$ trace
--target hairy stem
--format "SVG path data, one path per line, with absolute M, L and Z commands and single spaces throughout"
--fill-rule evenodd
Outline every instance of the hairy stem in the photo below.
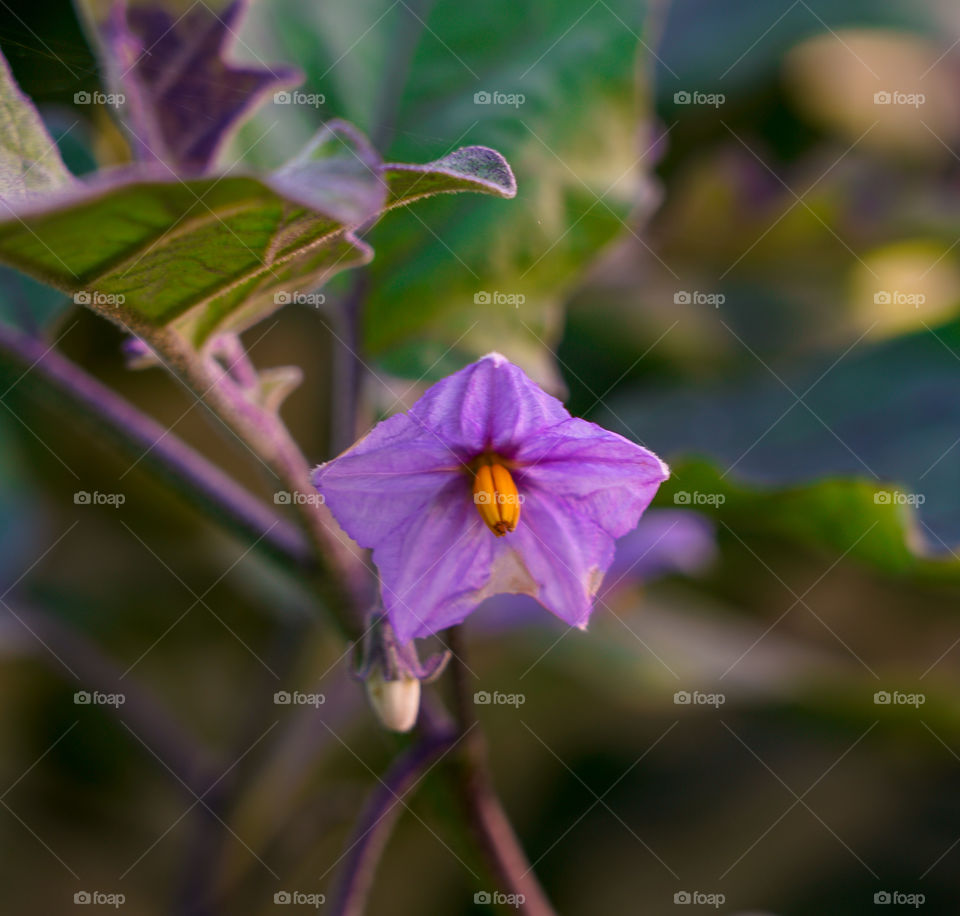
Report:
M 557 916 L 538 881 L 496 791 L 489 763 L 485 736 L 477 723 L 464 655 L 465 649 L 460 626 L 449 630 L 448 642 L 452 652 L 451 667 L 455 696 L 455 709 L 463 740 L 461 746 L 460 791 L 473 833 L 492 873 L 503 892 L 524 900 L 520 910 L 532 916 Z
M 370 601 L 371 582 L 361 551 L 342 531 L 327 508 L 315 500 L 309 465 L 279 416 L 246 399 L 231 381 L 227 370 L 196 351 L 173 330 L 144 327 L 135 331 L 164 361 L 168 369 L 178 376 L 201 402 L 237 437 L 248 446 L 289 494 L 302 527 L 312 542 L 323 576 L 328 607 L 345 634 L 355 639 L 362 631 L 362 613 Z

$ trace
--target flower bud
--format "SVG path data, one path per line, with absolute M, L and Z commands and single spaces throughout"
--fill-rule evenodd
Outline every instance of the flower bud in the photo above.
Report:
M 367 694 L 374 711 L 381 722 L 387 729 L 398 732 L 407 732 L 413 727 L 418 717 L 421 689 L 421 681 L 414 676 L 395 680 L 386 680 L 378 669 L 370 674 L 366 681 Z
M 391 625 L 381 609 L 377 608 L 371 612 L 369 625 L 364 641 L 361 663 L 356 673 L 357 677 L 365 681 L 368 698 L 378 718 L 387 729 L 403 733 L 413 728 L 418 716 L 421 692 L 421 682 L 429 682 L 439 676 L 449 659 L 449 651 L 430 656 L 424 663 L 420 661 L 413 640 L 401 645 Z

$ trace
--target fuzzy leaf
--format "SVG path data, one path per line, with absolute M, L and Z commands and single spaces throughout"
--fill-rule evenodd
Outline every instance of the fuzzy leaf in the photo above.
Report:
M 9 219 L 0 220 L 0 260 L 74 295 L 75 300 L 131 327 L 176 325 L 198 346 L 217 330 L 246 328 L 290 300 L 295 293 L 312 291 L 337 271 L 368 261 L 372 250 L 352 233 L 354 229 L 376 218 L 383 210 L 429 194 L 470 190 L 507 197 L 515 193 L 508 165 L 495 151 L 470 147 L 428 166 L 383 165 L 365 139 L 346 124 L 331 124 L 324 128 L 299 156 L 269 176 L 231 175 L 180 180 L 162 164 L 101 176 L 68 192 L 36 200 Z
M 226 140 L 256 105 L 275 90 L 299 84 L 302 75 L 296 68 L 284 66 L 253 66 L 232 62 L 227 54 L 248 5 L 246 0 L 235 0 L 225 5 L 197 3 L 184 10 L 177 4 L 163 1 L 129 3 L 119 0 L 104 10 L 105 4 L 85 3 L 100 48 L 109 82 L 127 101 L 120 120 L 127 129 L 136 157 L 144 161 L 162 161 L 174 168 L 197 173 L 208 171 Z
M 0 201 L 22 196 L 30 192 L 51 190 L 69 184 L 72 178 L 62 162 L 56 143 L 49 135 L 31 101 L 22 94 L 15 82 L 6 60 L 0 54 Z M 7 211 L 8 207 L 4 206 L 0 212 Z
M 487 143 L 504 152 L 516 171 L 525 202 L 523 207 L 499 207 L 495 201 L 441 199 L 378 225 L 369 239 L 379 253 L 374 262 L 365 333 L 368 348 L 382 358 L 415 339 L 419 363 L 401 367 L 417 378 L 431 365 L 423 339 L 438 341 L 441 354 L 458 340 L 458 363 L 493 349 L 502 350 L 544 383 L 557 380 L 550 349 L 560 336 L 563 302 L 607 244 L 636 230 L 631 217 L 653 200 L 646 176 L 655 153 L 642 157 L 653 140 L 644 129 L 646 88 L 638 64 L 651 54 L 642 45 L 647 3 L 619 0 L 587 6 L 573 0 L 548 0 L 534 5 L 498 0 L 472 6 L 468 17 L 457 0 L 439 0 L 420 10 L 382 0 L 356 0 L 347 6 L 278 0 L 255 8 L 250 15 L 264 25 L 259 32 L 304 69 L 309 87 L 326 95 L 326 107 L 388 141 L 390 158 L 416 159 L 424 149 L 444 150 L 444 137 Z M 249 127 L 253 139 L 269 124 L 266 112 Z

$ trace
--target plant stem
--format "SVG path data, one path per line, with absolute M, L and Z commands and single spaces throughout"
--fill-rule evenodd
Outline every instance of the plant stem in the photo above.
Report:
M 285 565 L 301 571 L 316 566 L 311 545 L 297 528 L 277 515 L 261 501 L 172 433 L 40 340 L 0 324 L 0 374 L 6 390 L 0 399 L 4 399 L 22 383 L 37 400 L 100 435 L 168 482 L 190 502 L 246 539 L 253 541 Z
M 489 764 L 486 740 L 482 730 L 477 723 L 465 660 L 465 649 L 461 626 L 448 630 L 448 644 L 452 651 L 451 668 L 455 697 L 455 710 L 462 734 L 460 785 L 461 794 L 472 830 L 490 869 L 504 893 L 523 899 L 521 911 L 532 916 L 557 916 L 536 877 L 497 794 Z
M 362 552 L 341 530 L 326 506 L 305 498 L 316 494 L 311 481 L 309 464 L 278 415 L 247 399 L 231 380 L 228 371 L 211 359 L 206 359 L 173 329 L 159 329 L 144 325 L 133 329 L 162 359 L 166 365 L 221 422 L 251 449 L 291 496 L 302 527 L 312 543 L 323 578 L 327 606 L 346 635 L 356 639 L 362 632 L 363 613 L 371 599 L 371 581 Z
M 417 742 L 396 758 L 369 797 L 348 840 L 344 863 L 341 869 L 333 900 L 333 916 L 362 916 L 377 865 L 394 826 L 403 809 L 404 796 L 414 788 L 428 769 L 454 747 L 461 737 L 456 729 L 448 728 L 440 731 L 427 731 Z
M 334 393 L 330 441 L 332 454 L 339 454 L 357 439 L 360 399 L 364 375 L 362 336 L 363 332 L 364 306 L 369 286 L 368 268 L 360 268 L 353 272 L 350 287 L 342 302 L 337 303 L 337 312 L 332 320 L 340 324 L 340 332 L 333 342 L 333 387 Z

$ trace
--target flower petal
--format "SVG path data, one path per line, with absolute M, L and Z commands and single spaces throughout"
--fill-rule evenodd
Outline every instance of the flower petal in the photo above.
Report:
M 468 478 L 450 481 L 436 493 L 421 511 L 406 519 L 404 527 L 375 547 L 373 557 L 380 574 L 382 599 L 399 641 L 403 643 L 414 637 L 426 636 L 462 621 L 483 598 L 477 598 L 490 577 L 497 538 L 484 525 L 472 501 Z
M 616 541 L 614 559 L 606 574 L 597 600 L 611 600 L 617 591 L 637 584 L 650 582 L 662 576 L 678 572 L 688 576 L 700 573 L 712 562 L 716 554 L 715 532 L 711 523 L 699 513 L 686 510 L 652 510 L 643 516 L 635 529 Z M 550 622 L 542 606 L 526 595 L 509 595 L 501 594 L 487 601 L 479 608 L 475 620 L 479 631 L 492 632 L 530 626 L 543 626 Z
M 518 552 L 534 584 L 534 589 L 528 592 L 551 612 L 572 626 L 585 627 L 604 574 L 612 562 L 614 554 L 614 538 L 589 518 L 579 514 L 547 491 L 530 487 L 525 494 L 521 523 L 513 533 L 502 540 L 513 538 L 512 547 Z
M 442 441 L 404 414 L 398 414 L 379 424 L 366 436 L 339 457 L 317 468 L 313 473 L 313 482 L 343 529 L 362 547 L 375 548 L 396 529 L 402 529 L 421 512 L 444 486 L 455 479 L 468 488 L 469 480 L 458 458 Z
M 371 548 L 380 574 L 382 600 L 401 643 L 461 622 L 485 598 L 501 593 L 529 595 L 570 625 L 585 627 L 604 574 L 614 559 L 614 539 L 631 530 L 670 471 L 648 450 L 586 421 L 571 418 L 560 402 L 540 390 L 522 371 L 495 353 L 432 386 L 408 413 L 385 420 L 346 453 L 314 471 L 314 482 L 342 527 L 362 546 Z M 465 465 L 489 449 L 506 458 L 524 500 L 519 527 L 503 537 L 496 537 L 482 521 L 472 498 L 472 481 Z
M 462 454 L 473 457 L 489 448 L 509 458 L 523 441 L 539 431 L 569 419 L 570 415 L 559 401 L 540 389 L 524 372 L 497 353 L 491 353 L 431 387 L 411 408 L 409 414 Z
M 520 464 L 517 473 L 517 483 L 521 492 L 532 486 L 551 494 L 574 514 L 591 520 L 611 537 L 620 537 L 634 528 L 662 482 L 669 477 L 669 468 L 653 453 L 617 434 L 581 419 L 570 418 L 523 444 L 514 457 Z

